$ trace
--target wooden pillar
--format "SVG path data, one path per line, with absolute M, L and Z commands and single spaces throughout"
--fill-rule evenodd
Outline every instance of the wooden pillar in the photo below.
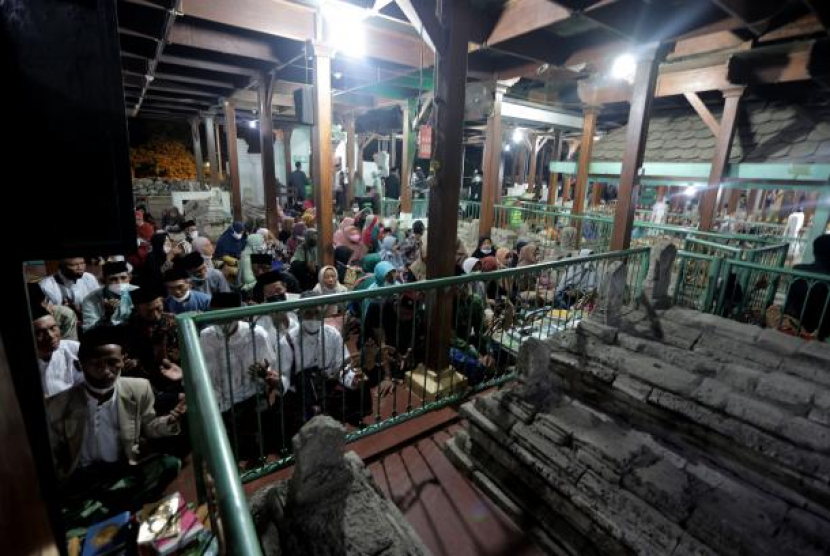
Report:
M 563 188 L 562 203 L 563 205 L 571 201 L 571 192 L 574 181 L 574 178 L 571 176 L 566 176 L 563 183 Z
M 600 203 L 605 186 L 605 183 L 595 182 L 593 185 L 592 193 L 591 206 L 594 207 L 599 207 Z
M 190 121 L 194 156 L 196 165 L 197 181 L 201 184 L 205 183 L 204 172 L 204 165 L 201 145 L 200 132 L 200 128 L 199 130 L 200 123 L 199 119 L 194 117 Z
M 242 203 L 240 187 L 237 142 L 237 135 L 235 113 L 235 108 L 232 101 L 226 99 L 223 103 L 226 131 L 228 146 L 229 172 L 231 191 L 232 210 L 234 221 L 240 221 L 243 219 L 242 210 Z
M 479 237 L 489 237 L 494 222 L 495 206 L 500 200 L 503 175 L 502 128 L 501 113 L 503 97 L 507 89 L 505 84 L 497 84 L 495 94 L 492 113 L 488 116 L 483 157 L 483 178 L 479 224 Z
M 218 162 L 216 154 L 215 129 L 213 114 L 204 114 L 203 119 L 207 143 L 208 155 L 208 159 L 210 170 L 210 182 L 212 187 L 218 187 L 219 183 L 218 172 Z
M 413 167 L 413 152 L 410 139 L 411 131 L 411 113 L 407 102 L 402 105 L 402 119 L 403 123 L 402 138 L 402 159 L 400 167 L 400 179 L 401 187 L 400 191 L 401 209 L 402 213 L 412 214 L 412 206 L 411 179 Z
M 549 186 L 547 203 L 551 206 L 555 206 L 557 199 L 558 184 L 560 175 L 551 171 L 549 177 L 548 188 Z M 554 133 L 554 143 L 552 148 L 551 161 L 556 162 L 560 162 L 563 142 L 561 136 L 561 130 L 556 130 Z
M 260 136 L 261 156 L 266 216 L 266 227 L 276 233 L 279 229 L 277 197 L 278 196 L 274 154 L 274 138 L 272 116 L 272 101 L 274 82 L 274 77 L 264 74 L 260 77 L 258 92 L 259 100 Z
M 530 162 L 527 176 L 528 190 L 530 191 L 534 190 L 536 182 L 537 161 L 538 155 L 538 145 L 536 135 L 529 135 L 528 139 L 529 139 L 531 147 L 529 151 Z
M 639 174 L 643 159 L 648 131 L 651 106 L 653 100 L 662 49 L 655 49 L 638 61 L 634 80 L 627 127 L 624 154 L 618 189 L 618 198 L 615 208 L 614 225 L 609 250 L 624 250 L 629 248 L 632 234 L 636 207 L 639 195 Z
M 438 0 L 437 9 L 444 44 L 435 57 L 435 104 L 436 127 L 434 138 L 433 161 L 436 182 L 431 192 L 429 207 L 429 234 L 427 264 L 427 279 L 453 276 L 455 268 L 455 245 L 457 238 L 458 207 L 461 181 L 465 95 L 469 22 L 467 0 Z M 427 327 L 428 331 L 426 366 L 437 371 L 445 370 L 449 365 L 449 353 L 452 334 L 453 289 L 445 288 L 434 292 L 428 305 Z
M 730 215 L 735 214 L 738 209 L 742 190 L 739 188 L 734 188 L 730 190 L 729 195 L 727 207 L 727 214 Z
M 600 108 L 595 106 L 589 106 L 584 109 L 583 131 L 580 144 L 576 185 L 573 206 L 571 212 L 573 214 L 583 214 L 584 208 L 594 134 L 595 132 L 596 121 Z M 575 226 L 577 230 L 576 239 L 576 246 L 578 249 L 581 239 L 582 219 L 575 221 Z M 570 190 L 567 195 L 570 197 Z
M 287 192 L 288 189 L 288 184 L 291 174 L 294 170 L 291 158 L 291 138 L 294 127 L 290 125 L 286 125 L 281 128 L 283 136 L 283 154 L 285 163 L 286 181 L 285 187 Z M 304 195 L 304 191 L 299 193 Z M 296 194 L 295 192 L 294 198 L 296 198 Z
M 760 197 L 758 188 L 749 190 L 747 205 L 747 215 L 748 217 L 754 214 L 757 209 L 758 201 L 759 197 Z
M 355 130 L 355 121 L 354 114 L 350 114 L 347 120 L 346 163 L 348 174 L 347 201 L 347 209 L 350 210 L 354 202 L 355 192 L 355 187 L 354 182 L 356 169 L 356 155 L 358 142 Z
M 215 125 L 215 133 L 216 137 L 215 140 L 216 148 L 217 164 L 218 162 L 216 173 L 220 182 L 224 176 L 224 171 L 222 158 L 221 139 L 221 127 L 217 122 Z
M 707 190 L 702 194 L 699 206 L 700 214 L 699 230 L 707 231 L 712 230 L 716 216 L 718 195 L 720 186 L 729 158 L 735 130 L 739 101 L 744 90 L 743 86 L 723 91 L 725 102 L 709 176 Z
M 311 43 L 314 59 L 314 84 L 313 91 L 314 113 L 314 124 L 312 132 L 312 140 L 314 188 L 318 237 L 318 266 L 333 265 L 333 217 L 332 210 L 333 190 L 331 130 L 332 118 L 331 83 L 331 52 L 328 46 L 318 43 Z
M 397 141 L 396 137 L 396 133 L 393 132 L 390 136 L 389 141 L 389 160 L 390 168 L 394 168 L 398 166 L 397 161 L 397 150 L 396 145 Z

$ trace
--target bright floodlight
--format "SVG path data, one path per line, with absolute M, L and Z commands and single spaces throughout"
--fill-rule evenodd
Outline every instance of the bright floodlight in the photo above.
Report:
M 516 128 L 513 132 L 512 138 L 513 142 L 517 144 L 523 141 L 524 137 L 524 135 L 522 131 L 518 128 Z
M 364 20 L 371 12 L 344 2 L 328 1 L 322 5 L 322 11 L 326 26 L 326 35 L 328 43 L 338 52 L 353 57 L 363 57 L 365 53 L 365 35 Z
M 688 197 L 693 197 L 696 195 L 697 191 L 697 187 L 696 187 L 692 185 L 692 186 L 687 187 L 684 192 L 684 195 Z
M 510 145 L 508 144 L 507 143 L 504 147 L 504 151 L 507 152 L 511 151 L 510 150 Z
M 250 122 L 249 120 L 249 128 L 256 128 L 256 122 L 255 120 L 251 120 Z
M 636 69 L 636 59 L 631 53 L 624 53 L 616 58 L 612 66 L 611 73 L 613 78 L 624 80 L 630 83 L 633 82 Z

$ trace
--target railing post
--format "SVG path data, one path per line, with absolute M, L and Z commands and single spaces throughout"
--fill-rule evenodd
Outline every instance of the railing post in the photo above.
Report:
M 707 284 L 707 288 L 704 293 L 704 301 L 702 311 L 705 312 L 711 312 L 715 293 L 717 288 L 718 280 L 720 276 L 720 270 L 723 262 L 723 258 L 715 256 L 711 262 L 709 269 Z

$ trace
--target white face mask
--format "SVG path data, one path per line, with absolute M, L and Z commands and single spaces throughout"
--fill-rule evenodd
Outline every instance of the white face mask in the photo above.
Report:
M 170 296 L 175 300 L 178 302 L 184 302 L 188 300 L 190 296 L 190 291 L 188 290 L 183 296 L 179 297 L 175 296 Z
M 198 237 L 199 235 L 199 234 L 198 230 L 194 230 L 188 234 L 191 239 L 194 239 Z
M 482 253 L 487 254 L 491 253 L 492 251 L 492 249 L 490 248 L 482 248 L 481 251 Z
M 128 290 L 128 284 L 109 284 L 107 287 L 110 292 L 111 293 L 119 296 Z
M 234 238 L 238 240 L 242 238 L 243 234 L 241 233 L 239 233 L 233 232 L 232 235 Z
M 311 334 L 317 334 L 320 329 L 320 322 L 316 320 L 307 320 L 302 323 L 302 327 L 305 332 Z
M 169 254 L 172 250 L 172 248 L 170 245 L 166 244 L 165 244 L 163 248 L 163 250 L 165 254 Z

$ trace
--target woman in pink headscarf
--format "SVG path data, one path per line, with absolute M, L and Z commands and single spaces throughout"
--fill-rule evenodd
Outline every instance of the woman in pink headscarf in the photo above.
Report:
M 333 238 L 333 243 L 334 247 L 347 246 L 346 230 L 349 228 L 354 226 L 354 218 L 349 217 L 345 217 L 341 222 L 339 227 L 335 232 Z
M 362 241 L 362 235 L 356 226 L 350 226 L 343 232 L 346 240 L 345 246 L 352 250 L 352 253 L 349 259 L 349 262 L 360 260 L 365 256 L 368 251 L 367 246 Z

